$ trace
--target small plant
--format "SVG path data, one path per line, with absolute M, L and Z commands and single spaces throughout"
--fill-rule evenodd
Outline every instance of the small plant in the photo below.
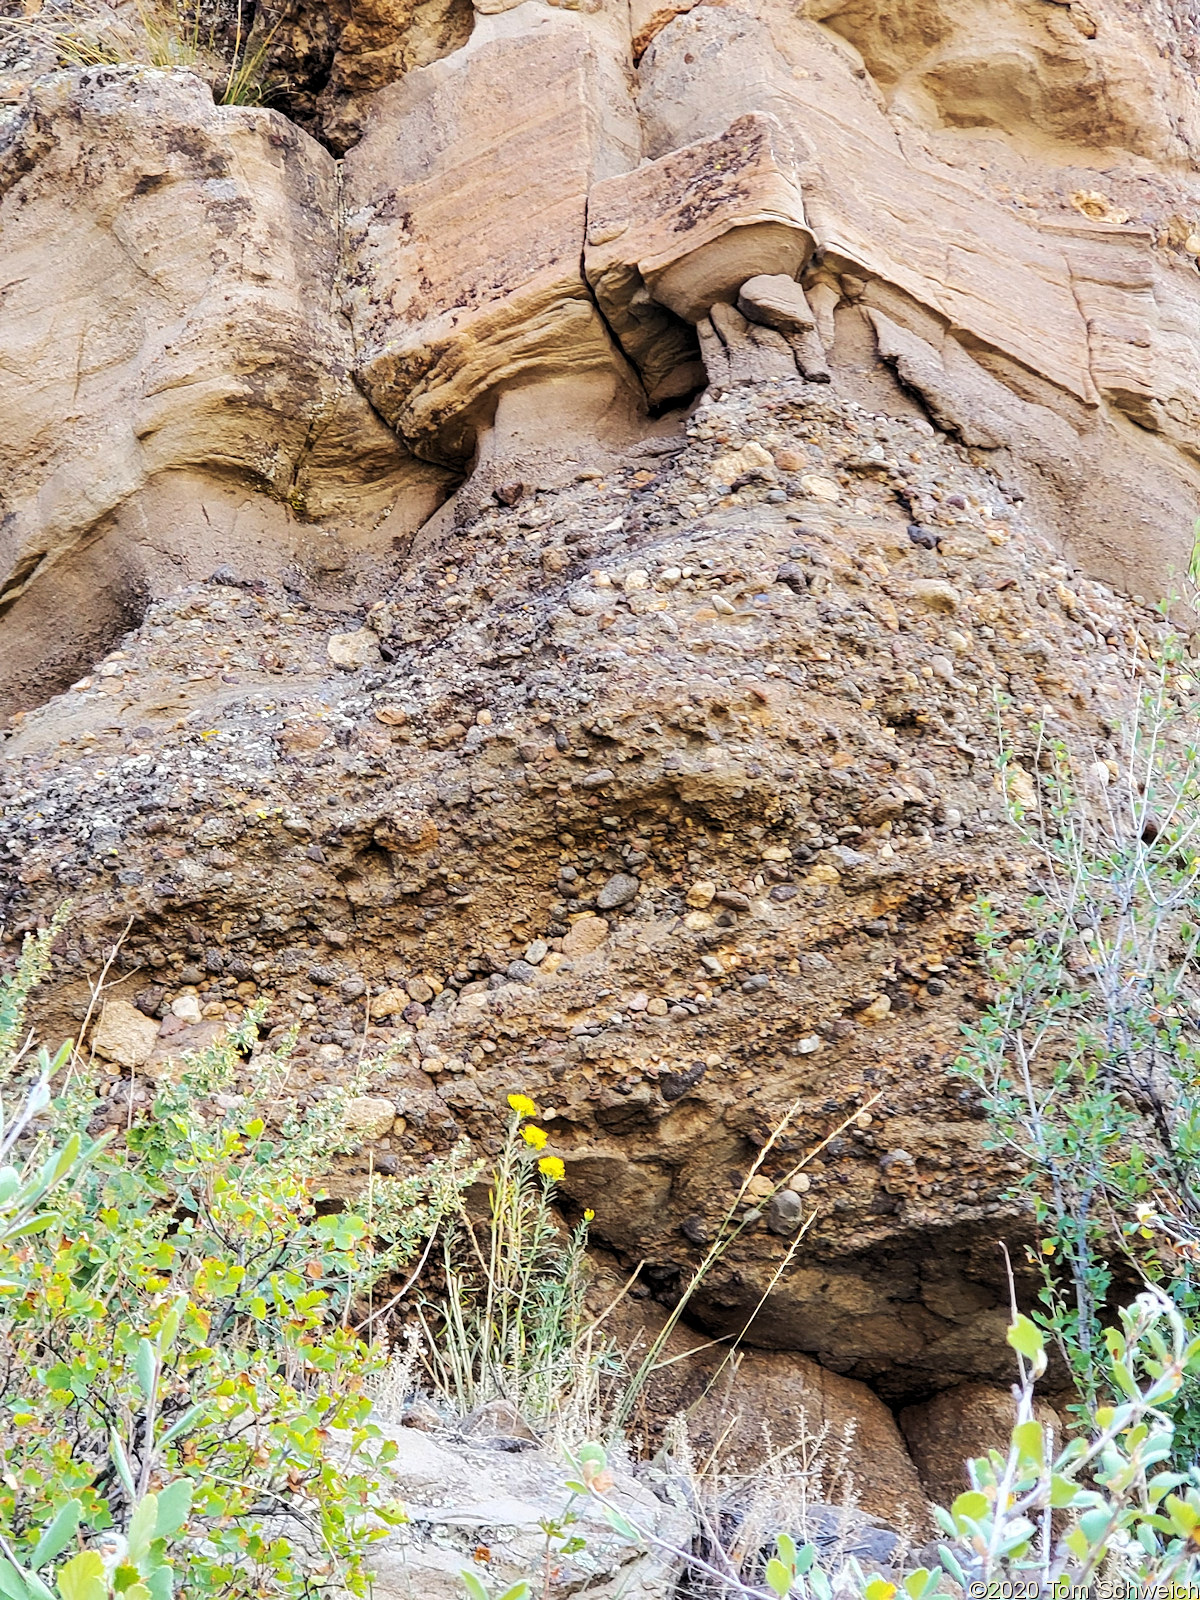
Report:
M 1143 668 L 1141 697 L 1118 754 L 1084 764 L 1040 730 L 1035 754 L 1036 790 L 1005 751 L 1001 770 L 1015 819 L 1036 859 L 1035 885 L 1014 920 L 985 902 L 979 944 L 998 997 L 968 1036 L 956 1069 L 979 1088 L 994 1129 L 994 1143 L 1014 1154 L 1024 1172 L 1014 1191 L 1032 1207 L 1038 1241 L 1033 1256 L 1044 1283 L 1039 1319 L 1068 1365 L 1085 1415 L 1102 1399 L 1107 1367 L 1100 1359 L 1110 1300 L 1117 1277 L 1161 1286 L 1190 1326 L 1200 1332 L 1200 755 L 1200 701 L 1178 646 L 1169 640 Z M 1190 1381 L 1176 1393 L 1178 1443 L 1193 1456 L 1200 1441 L 1200 1390 Z
M 530 1421 L 545 1423 L 581 1403 L 579 1390 L 593 1395 L 606 1354 L 585 1332 L 583 1264 L 590 1210 L 565 1239 L 552 1209 L 555 1185 L 565 1172 L 560 1158 L 543 1154 L 548 1136 L 535 1121 L 537 1105 L 523 1093 L 508 1096 L 510 1113 L 503 1146 L 490 1183 L 486 1232 L 462 1209 L 442 1238 L 446 1294 L 438 1307 L 426 1306 L 427 1363 L 435 1386 L 461 1414 L 494 1399 L 507 1399 Z

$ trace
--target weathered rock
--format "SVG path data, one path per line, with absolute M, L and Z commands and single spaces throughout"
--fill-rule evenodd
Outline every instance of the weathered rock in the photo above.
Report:
M 251 48 L 264 48 L 264 68 L 277 85 L 273 99 L 311 133 L 326 140 L 339 154 L 360 136 L 372 94 L 412 70 L 447 55 L 468 42 L 473 14 L 470 0 L 337 0 L 322 6 L 295 6 L 275 0 L 258 0 Z
M 342 196 L 331 156 L 276 110 L 216 105 L 198 77 L 131 66 L 60 72 L 49 50 L 2 57 L 6 372 L 0 554 L 7 594 L 0 676 L 24 706 L 4 742 L 0 885 L 6 937 L 44 922 L 68 893 L 78 907 L 37 1004 L 55 1043 L 87 1014 L 94 952 L 114 940 L 172 1004 L 143 1076 L 262 1001 L 270 1028 L 301 1029 L 290 1082 L 299 1097 L 387 1050 L 378 1093 L 396 1101 L 388 1159 L 407 1170 L 469 1135 L 487 1149 L 517 1087 L 545 1105 L 571 1205 L 596 1207 L 595 1238 L 664 1301 L 678 1291 L 788 1107 L 798 1125 L 771 1153 L 758 1203 L 785 1179 L 816 1213 L 799 1246 L 757 1216 L 689 1309 L 703 1329 L 798 1352 L 904 1406 L 965 1382 L 1008 1377 L 1007 1290 L 992 1241 L 1028 1225 L 1004 1197 L 1013 1175 L 983 1143 L 978 1109 L 943 1070 L 988 996 L 974 954 L 973 897 L 1020 901 L 1027 858 L 1004 823 L 984 707 L 1005 706 L 1010 799 L 1037 799 L 1029 705 L 1102 782 L 1129 702 L 1125 646 L 1157 625 L 1103 576 L 1153 601 L 1187 561 L 1200 481 L 1196 162 L 1200 109 L 1183 0 L 1065 7 L 921 0 L 899 12 L 844 0 L 618 7 L 339 1 L 320 14 L 301 0 L 276 35 L 288 104 L 348 155 Z M 334 1176 L 349 1194 L 378 1154 L 360 1153 Z M 327 650 L 333 631 L 357 640 L 343 674 Z
M 132 1004 L 124 1000 L 114 999 L 105 1002 L 92 1039 L 92 1047 L 96 1054 L 127 1069 L 136 1069 L 148 1060 L 158 1041 L 158 1023 L 145 1016 Z
M 607 923 L 602 919 L 590 916 L 583 916 L 573 923 L 563 940 L 563 954 L 574 957 L 588 955 L 600 948 L 607 940 L 609 931 Z
M 822 340 L 835 372 L 839 339 L 847 357 L 862 344 L 862 306 L 941 352 L 915 385 L 950 427 L 1012 453 L 1038 497 L 1040 513 L 1105 575 L 1138 582 L 1118 553 L 1132 526 L 1147 548 L 1163 549 L 1154 528 L 1172 525 L 1197 498 L 1197 476 L 1184 435 L 1194 438 L 1194 377 L 1200 346 L 1175 334 L 1182 295 L 1193 301 L 1200 289 L 1166 220 L 1183 201 L 1163 174 L 1156 209 L 1157 231 L 1082 218 L 1065 193 L 1046 210 L 1012 205 L 1003 160 L 982 186 L 967 190 L 954 170 L 956 136 L 935 137 L 947 164 L 909 161 L 874 87 L 821 29 L 735 8 L 696 6 L 663 27 L 641 60 L 639 107 L 651 156 L 716 137 L 737 118 L 769 108 L 787 130 L 801 129 L 813 155 L 803 166 L 805 216 L 822 252 L 812 286 L 830 299 Z M 931 76 L 888 80 L 894 108 L 930 93 L 959 126 L 993 125 L 1020 141 L 1039 123 L 1049 131 L 1051 101 L 1065 108 L 1062 72 L 1083 106 L 1096 89 L 1093 49 L 1054 12 L 1005 9 L 1005 30 L 973 29 L 964 8 L 930 5 L 925 13 L 948 54 L 935 69 L 924 22 L 899 27 L 891 45 L 852 6 L 825 2 L 819 12 L 850 40 L 866 39 L 886 74 L 926 56 Z M 1158 47 L 1148 13 L 1135 23 L 1114 8 L 1105 67 L 1122 86 L 1122 111 L 1101 117 L 1106 139 L 1159 150 L 1200 138 L 1194 92 L 1177 66 L 1154 85 Z M 1148 443 L 1124 418 L 1155 429 L 1173 446 L 1169 474 L 1155 476 L 1151 506 L 1140 500 L 1136 460 Z M 960 60 L 976 96 L 965 110 L 945 87 L 958 70 Z M 994 87 L 1014 74 L 1024 85 L 1016 100 L 1003 104 Z M 1057 182 L 1052 158 L 1017 169 Z M 1165 105 L 1190 106 L 1173 128 Z M 1070 137 L 1090 142 L 1077 123 Z M 1131 53 L 1121 62 L 1118 37 Z
M 784 335 L 792 349 L 800 373 L 812 381 L 831 381 L 816 323 L 802 288 L 785 274 L 755 276 L 743 284 L 738 292 L 737 309 L 750 321 L 775 329 Z
M 371 630 L 365 628 L 355 631 L 330 634 L 327 645 L 327 654 L 334 665 L 349 670 L 356 670 L 379 663 L 380 653 L 377 635 Z
M 350 1098 L 345 1105 L 343 1122 L 346 1132 L 355 1138 L 367 1142 L 381 1138 L 390 1133 L 396 1116 L 396 1107 L 394 1101 L 377 1096 L 360 1096 Z
M 510 1441 L 537 1442 L 537 1436 L 521 1414 L 520 1409 L 510 1400 L 494 1400 L 477 1407 L 464 1418 L 460 1430 L 465 1437 L 475 1440 L 501 1439 Z
M 419 452 L 436 460 L 462 460 L 471 454 L 479 427 L 495 409 L 498 391 L 534 380 L 581 383 L 585 392 L 613 398 L 623 374 L 579 270 L 588 192 L 595 181 L 636 163 L 637 127 L 617 63 L 577 18 L 550 11 L 531 18 L 519 10 L 478 22 L 469 48 L 419 70 L 377 95 L 365 137 L 346 159 L 346 192 L 356 269 L 348 302 L 360 351 L 358 374 L 375 407 Z
M 750 115 L 735 122 L 719 138 L 692 145 L 593 187 L 588 199 L 585 271 L 606 319 L 641 372 L 652 400 L 681 396 L 697 386 L 696 346 L 685 325 L 704 322 L 715 302 L 733 302 L 744 279 L 756 272 L 797 271 L 813 249 L 787 138 L 778 123 L 770 116 Z M 777 372 L 787 376 L 791 363 L 784 361 Z
M 719 1462 L 733 1463 L 747 1476 L 785 1440 L 825 1438 L 820 1454 L 827 1477 L 808 1486 L 812 1499 L 838 1502 L 848 1485 L 838 1475 L 852 1469 L 859 1503 L 871 1513 L 907 1527 L 924 1528 L 928 1514 L 925 1492 L 894 1419 L 885 1406 L 863 1386 L 829 1372 L 815 1362 L 793 1352 L 772 1352 L 742 1347 L 731 1360 L 725 1347 L 714 1347 L 689 1330 L 677 1326 L 659 1358 L 665 1363 L 650 1381 L 649 1398 L 656 1416 L 685 1414 L 694 1452 L 703 1459 L 716 1450 Z M 652 1320 L 633 1348 L 651 1338 Z M 949 1447 L 952 1460 L 958 1447 Z
M 540 1570 L 545 1547 L 544 1524 L 558 1521 L 569 1506 L 586 1547 L 558 1560 L 562 1583 L 585 1587 L 600 1600 L 669 1600 L 676 1574 L 670 1558 L 649 1554 L 612 1531 L 600 1506 L 571 1495 L 564 1482 L 573 1473 L 567 1461 L 536 1450 L 512 1454 L 450 1441 L 408 1428 L 384 1428 L 398 1451 L 388 1470 L 408 1513 L 408 1522 L 374 1548 L 371 1558 L 375 1594 L 383 1600 L 407 1600 L 416 1593 L 424 1600 L 455 1600 L 462 1594 L 461 1573 L 466 1570 L 484 1584 L 506 1586 Z M 622 1513 L 669 1544 L 687 1540 L 690 1525 L 686 1514 L 666 1505 L 625 1472 L 617 1471 L 609 1497 Z
M 400 1014 L 410 1004 L 411 997 L 407 989 L 395 988 L 388 988 L 372 998 L 371 1005 L 371 1014 L 379 1020 L 384 1020 Z
M 1006 1454 L 1017 1415 L 1012 1390 L 998 1385 L 971 1383 L 943 1392 L 927 1402 L 902 1409 L 899 1418 L 900 1427 L 929 1499 L 946 1508 L 969 1486 L 965 1462 L 994 1450 Z M 1035 1401 L 1035 1418 L 1050 1430 L 1049 1437 L 1058 1442 L 1049 1452 L 1062 1448 L 1067 1436 L 1060 1419 L 1051 1406 L 1039 1397 Z
M 183 991 L 172 999 L 170 1009 L 173 1016 L 188 1024 L 200 1023 L 202 1016 L 202 1011 L 197 995 L 190 991 Z
M 0 314 L 0 340 L 13 357 L 0 402 L 5 454 L 0 552 L 0 605 L 7 613 L 0 653 L 0 702 L 28 704 L 75 677 L 139 616 L 145 597 L 243 559 L 251 547 L 258 577 L 280 571 L 305 545 L 286 508 L 313 516 L 374 514 L 412 492 L 422 517 L 436 505 L 428 469 L 414 464 L 350 382 L 351 340 L 328 311 L 338 266 L 337 178 L 329 155 L 276 111 L 213 105 L 209 87 L 189 72 L 109 67 L 56 73 L 33 86 L 10 116 L 0 166 L 0 214 L 8 287 Z
M 636 898 L 640 888 L 640 880 L 625 873 L 618 873 L 609 878 L 596 897 L 596 904 L 600 910 L 610 910 L 625 906 Z
M 686 1219 L 715 1228 L 776 1120 L 798 1102 L 798 1148 L 768 1165 L 769 1187 L 790 1180 L 802 1149 L 829 1139 L 802 1174 L 815 1220 L 780 1278 L 786 1240 L 761 1222 L 746 1231 L 690 1308 L 712 1334 L 740 1333 L 758 1304 L 752 1345 L 800 1352 L 904 1405 L 962 1381 L 1008 1377 L 1007 1286 L 992 1241 L 1025 1225 L 1002 1197 L 1011 1177 L 982 1146 L 983 1126 L 944 1068 L 986 996 L 974 959 L 973 886 L 1020 899 L 1024 857 L 1003 823 L 980 707 L 999 688 L 1019 773 L 1033 785 L 1025 703 L 1092 762 L 1125 706 L 1124 679 L 1100 638 L 1153 624 L 1101 585 L 1069 571 L 990 476 L 918 418 L 864 412 L 835 391 L 793 379 L 708 400 L 661 456 L 632 455 L 608 492 L 590 477 L 445 526 L 390 589 L 389 659 L 352 680 L 328 669 L 328 614 L 288 598 L 204 583 L 157 604 L 93 683 L 25 716 L 4 744 L 4 882 L 10 926 L 28 925 L 72 889 L 96 941 L 129 931 L 128 956 L 162 973 L 168 995 L 190 980 L 208 1026 L 248 1002 L 235 963 L 276 1019 L 298 1019 L 303 1039 L 290 1083 L 300 1095 L 390 1045 L 398 1054 L 376 1091 L 398 1108 L 389 1154 L 405 1165 L 450 1149 L 462 1132 L 490 1141 L 516 1088 L 556 1111 L 551 1132 L 572 1203 L 597 1210 L 593 1233 L 628 1268 L 650 1261 L 665 1295 L 695 1264 Z M 765 499 L 776 453 L 802 455 L 838 498 L 806 497 L 803 524 Z M 939 552 L 912 544 L 908 508 L 884 474 L 839 465 L 871 460 L 909 462 L 903 493 L 946 533 Z M 60 1038 L 89 997 L 83 973 L 65 958 L 41 1004 Z M 678 508 L 732 455 L 747 484 L 694 518 Z M 228 640 L 230 684 L 191 680 L 203 634 Z M 406 707 L 405 740 L 362 746 L 375 704 Z M 584 908 L 619 873 L 640 887 L 608 920 Z M 598 581 L 540 559 L 583 534 Z M 549 947 L 531 983 L 506 978 L 537 939 Z M 404 988 L 409 1004 L 368 1013 L 367 993 Z M 581 614 L 564 602 L 584 582 L 602 603 Z M 258 659 L 267 647 L 298 670 L 280 677 Z M 109 667 L 119 669 L 121 724 L 113 720 Z M 631 507 L 663 519 L 629 536 Z M 788 562 L 809 577 L 796 587 L 774 581 Z M 301 719 L 322 737 L 294 745 L 288 735 Z M 949 681 L 923 673 L 935 658 L 954 662 Z M 899 1148 L 913 1159 L 882 1169 L 880 1157 Z M 362 1181 L 365 1152 L 338 1181 Z M 677 633 L 642 629 L 668 615 Z
M 771 1198 L 767 1206 L 765 1215 L 766 1225 L 772 1232 L 785 1237 L 791 1236 L 797 1232 L 802 1222 L 804 1210 L 803 1203 L 799 1195 L 789 1190 L 781 1190 Z

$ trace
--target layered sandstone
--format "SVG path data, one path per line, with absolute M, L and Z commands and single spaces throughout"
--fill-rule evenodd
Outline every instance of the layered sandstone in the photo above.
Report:
M 448 482 L 430 469 L 570 454 L 636 437 L 639 409 L 686 400 L 703 378 L 729 383 L 785 375 L 792 363 L 772 329 L 747 332 L 734 313 L 742 281 L 759 274 L 798 274 L 817 323 L 798 370 L 817 377 L 831 361 L 846 392 L 883 401 L 890 371 L 950 435 L 989 451 L 1008 483 L 1090 567 L 1131 587 L 1162 587 L 1186 565 L 1195 494 L 1199 208 L 1188 163 L 1197 139 L 1194 85 L 1159 19 L 1096 6 L 926 5 L 882 23 L 860 8 L 700 5 L 636 15 L 526 3 L 467 18 L 438 7 L 255 14 L 251 38 L 268 38 L 289 79 L 276 93 L 317 131 L 326 102 L 363 132 L 344 168 L 277 111 L 208 104 L 208 86 L 187 72 L 124 66 L 46 73 L 54 54 L 29 48 L 9 73 L 2 221 L 10 283 L 1 318 L 7 350 L 4 596 L 21 606 L 4 680 L 19 704 L 76 668 L 185 572 L 252 537 L 273 572 L 298 559 L 308 526 L 334 539 L 389 508 L 392 538 L 414 530 Z M 115 53 L 137 54 L 136 27 L 97 23 Z

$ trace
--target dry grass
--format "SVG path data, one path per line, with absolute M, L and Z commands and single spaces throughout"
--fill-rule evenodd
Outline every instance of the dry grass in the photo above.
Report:
M 25 41 L 28 48 L 50 54 L 56 65 L 66 68 L 105 65 L 141 65 L 165 70 L 181 68 L 195 71 L 209 83 L 218 105 L 263 105 L 284 86 L 267 77 L 267 60 L 274 32 L 252 42 L 244 28 L 241 0 L 231 21 L 233 40 L 231 48 L 223 48 L 215 16 L 207 15 L 203 0 L 137 0 L 134 20 L 100 11 L 75 0 L 53 0 L 32 14 L 0 19 L 0 30 Z

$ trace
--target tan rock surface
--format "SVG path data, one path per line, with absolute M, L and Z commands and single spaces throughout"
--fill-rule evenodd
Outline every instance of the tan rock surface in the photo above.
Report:
M 563 1484 L 572 1471 L 562 1454 L 549 1448 L 506 1454 L 472 1441 L 439 1436 L 384 1421 L 384 1431 L 396 1450 L 389 1469 L 397 1496 L 409 1510 L 408 1522 L 374 1546 L 369 1560 L 374 1592 L 382 1600 L 457 1600 L 463 1591 L 461 1573 L 466 1570 L 483 1585 L 508 1585 L 541 1570 L 545 1549 L 545 1526 L 570 1514 L 587 1545 L 560 1558 L 561 1582 L 603 1600 L 669 1600 L 678 1564 L 661 1551 L 649 1552 L 614 1533 L 599 1505 L 572 1495 Z M 686 1542 L 689 1522 L 677 1507 L 663 1502 L 629 1472 L 618 1468 L 610 1497 L 620 1512 L 670 1548 Z
M 389 1134 L 396 1116 L 395 1104 L 392 1100 L 379 1096 L 354 1096 L 345 1103 L 344 1126 L 348 1133 L 363 1142 L 371 1142 Z
M 142 597 L 230 562 L 264 576 L 302 555 L 295 515 L 374 516 L 413 489 L 421 516 L 437 504 L 434 480 L 388 433 L 350 381 L 350 340 L 329 311 L 337 260 L 336 175 L 329 155 L 274 111 L 214 106 L 207 86 L 189 73 L 125 68 L 59 73 L 38 83 L 10 117 L 0 207 L 6 289 L 0 319 L 8 372 L 0 396 L 5 517 L 0 525 L 0 688 L 14 689 L 24 703 L 83 671 L 136 616 Z M 228 482 L 243 482 L 227 512 Z
M 927 1494 L 936 1504 L 946 1507 L 970 1485 L 965 1468 L 966 1461 L 995 1450 L 1007 1453 L 1016 1405 L 1010 1387 L 972 1382 L 937 1395 L 930 1401 L 905 1408 L 899 1415 L 900 1427 Z M 1060 1449 L 1067 1438 L 1062 1422 L 1051 1406 L 1039 1398 L 1035 1402 L 1035 1418 L 1049 1430 Z
M 136 1069 L 148 1060 L 157 1044 L 158 1024 L 127 1001 L 112 999 L 104 1004 L 90 1044 L 97 1055 L 127 1069 Z
M 854 304 L 861 299 L 940 351 L 944 370 L 928 388 L 912 383 L 953 430 L 966 429 L 980 389 L 994 382 L 1005 425 L 988 430 L 988 448 L 1002 451 L 1045 519 L 1106 575 L 1133 577 L 1123 554 L 1131 541 L 1164 561 L 1173 530 L 1190 518 L 1200 492 L 1195 463 L 1194 405 L 1200 348 L 1183 330 L 1182 303 L 1197 307 L 1200 289 L 1190 257 L 1168 245 L 1170 214 L 1195 204 L 1169 172 L 1138 193 L 1151 227 L 1087 221 L 1071 206 L 1056 168 L 1069 166 L 1073 153 L 1045 137 L 1063 138 L 1063 125 L 1032 90 L 1024 102 L 1014 86 L 1024 72 L 1037 84 L 1049 58 L 1031 49 L 1010 78 L 1004 26 L 991 45 L 975 43 L 980 84 L 990 81 L 998 99 L 994 122 L 979 108 L 961 113 L 968 123 L 1022 133 L 1021 116 L 1044 122 L 1042 144 L 1016 143 L 974 167 L 985 180 L 967 182 L 967 145 L 929 121 L 929 104 L 894 88 L 891 103 L 825 28 L 797 22 L 772 9 L 699 6 L 665 25 L 641 61 L 639 106 L 649 150 L 654 156 L 717 133 L 748 111 L 769 111 L 806 143 L 802 180 L 805 214 L 818 243 L 817 278 L 840 283 L 842 338 L 850 347 Z M 1130 74 L 1141 74 L 1144 91 L 1106 104 L 1105 132 L 1132 149 L 1177 147 L 1180 135 L 1154 119 L 1165 102 L 1190 104 L 1177 126 L 1190 141 L 1197 125 L 1196 95 L 1178 72 L 1152 85 L 1148 39 L 1134 61 L 1118 62 L 1114 43 L 1131 24 L 1111 15 L 1104 61 L 1128 92 Z M 1097 82 L 1093 48 L 1055 8 L 1041 7 L 1034 27 L 1069 32 L 1059 43 L 1073 63 L 1076 90 Z M 1054 411 L 1065 447 L 1048 459 L 1024 406 L 1031 402 Z M 894 23 L 895 36 L 919 50 L 926 24 L 916 15 Z M 846 37 L 875 26 L 850 6 L 832 24 Z M 1013 198 L 1023 182 L 1053 194 L 1043 209 Z M 965 9 L 936 24 L 943 38 L 965 26 Z M 1154 125 L 1135 128 L 1134 107 Z
M 893 1415 L 866 1386 L 829 1371 L 799 1353 L 716 1346 L 681 1325 L 674 1330 L 658 1359 L 669 1363 L 650 1379 L 645 1401 L 649 1413 L 660 1418 L 683 1416 L 695 1459 L 744 1473 L 751 1482 L 762 1463 L 787 1446 L 802 1441 L 799 1454 L 809 1471 L 807 1489 L 811 1500 L 839 1506 L 851 1490 L 872 1515 L 923 1534 L 928 1518 L 926 1494 Z M 632 1345 L 635 1363 L 650 1337 L 644 1333 Z M 958 1454 L 957 1444 L 949 1446 L 952 1461 Z
M 616 298 L 608 282 L 623 283 L 633 269 L 655 299 L 693 324 L 718 300 L 733 301 L 742 282 L 755 273 L 785 272 L 794 277 L 811 255 L 813 241 L 806 224 L 789 135 L 775 118 L 751 113 L 731 124 L 718 138 L 680 148 L 629 173 L 596 185 L 589 196 L 587 273 L 603 304 Z
M 600 377 L 615 389 L 622 366 L 583 281 L 580 265 L 588 191 L 595 182 L 636 163 L 638 131 L 622 74 L 603 36 L 579 18 L 529 4 L 478 21 L 470 45 L 452 57 L 415 72 L 377 97 L 365 139 L 346 158 L 350 248 L 355 265 L 347 300 L 359 349 L 359 377 L 377 410 L 421 453 L 439 461 L 469 459 L 480 423 L 489 419 L 499 391 L 541 379 Z

